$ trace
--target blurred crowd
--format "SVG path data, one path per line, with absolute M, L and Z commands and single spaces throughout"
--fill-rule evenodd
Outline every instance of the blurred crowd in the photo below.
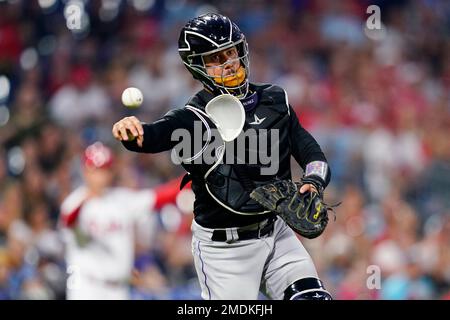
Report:
M 183 66 L 177 52 L 178 31 L 191 17 L 210 11 L 217 11 L 232 18 L 246 34 L 250 46 L 251 80 L 255 82 L 272 82 L 285 88 L 302 124 L 317 138 L 329 160 L 334 175 L 324 197 L 329 203 L 343 201 L 324 234 L 315 240 L 302 240 L 316 264 L 320 276 L 335 299 L 450 299 L 450 2 L 444 0 L 378 1 L 334 0 L 234 1 L 156 0 L 152 1 L 82 1 L 83 16 L 81 28 L 71 29 L 66 8 L 74 1 L 0 1 L 0 299 L 63 299 L 67 275 L 58 221 L 61 202 L 81 182 L 80 153 L 89 144 L 98 139 L 116 150 L 117 158 L 117 184 L 133 188 L 153 187 L 182 174 L 182 169 L 172 164 L 169 152 L 152 155 L 138 155 L 126 151 L 111 135 L 111 125 L 125 115 L 136 115 L 147 123 L 156 120 L 170 109 L 182 107 L 200 87 Z M 193 266 L 190 245 L 190 214 L 185 214 L 175 203 L 156 213 L 158 224 L 157 233 L 149 250 L 137 251 L 132 289 L 133 299 L 200 299 L 200 291 Z M 121 92 L 128 86 L 140 87 L 144 94 L 144 104 L 138 109 L 125 109 L 120 102 Z M 371 33 L 366 27 L 367 7 L 372 4 L 380 7 L 382 28 Z M 294 165 L 294 178 L 301 177 L 301 169 Z

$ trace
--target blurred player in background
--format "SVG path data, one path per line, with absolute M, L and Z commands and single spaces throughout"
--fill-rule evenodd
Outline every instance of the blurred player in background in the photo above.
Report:
M 155 190 L 147 189 L 138 191 L 126 188 L 114 187 L 113 155 L 111 150 L 100 142 L 96 142 L 85 150 L 83 158 L 83 173 L 85 184 L 72 192 L 64 201 L 61 207 L 60 225 L 63 231 L 66 245 L 66 259 L 68 276 L 66 290 L 66 298 L 72 300 L 115 299 L 113 300 L 129 299 L 129 286 L 132 275 L 135 249 L 135 245 L 139 244 L 142 248 L 149 247 L 155 223 L 151 212 L 174 199 L 178 191 L 178 181 L 169 183 Z

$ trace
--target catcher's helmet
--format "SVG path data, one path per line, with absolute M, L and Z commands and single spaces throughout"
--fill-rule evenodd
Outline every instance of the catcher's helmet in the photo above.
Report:
M 245 97 L 248 91 L 249 62 L 248 51 L 248 45 L 244 35 L 235 23 L 232 22 L 229 18 L 219 14 L 209 13 L 200 16 L 191 20 L 182 28 L 179 39 L 178 46 L 179 53 L 183 62 L 194 78 L 200 80 L 205 86 L 209 90 L 217 94 L 222 93 L 227 93 L 232 94 L 238 97 Z M 240 65 L 239 71 L 229 79 L 231 77 L 220 77 L 208 75 L 203 58 L 213 53 L 233 47 L 237 48 Z

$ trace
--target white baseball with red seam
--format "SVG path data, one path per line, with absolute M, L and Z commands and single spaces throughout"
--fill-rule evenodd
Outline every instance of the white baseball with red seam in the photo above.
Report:
M 131 108 L 136 108 L 140 106 L 143 102 L 143 95 L 141 91 L 137 88 L 133 87 L 129 87 L 123 91 L 121 99 L 124 106 Z

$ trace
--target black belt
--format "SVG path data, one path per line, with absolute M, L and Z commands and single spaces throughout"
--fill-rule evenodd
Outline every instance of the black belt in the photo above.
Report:
M 270 218 L 266 225 L 265 224 L 262 228 L 258 228 L 253 230 L 237 229 L 237 232 L 239 239 L 233 239 L 236 240 L 241 240 L 258 239 L 267 235 L 271 235 L 273 231 L 274 227 L 275 218 Z M 218 229 L 213 231 L 213 234 L 211 238 L 212 241 L 217 241 L 226 242 L 232 239 L 227 239 L 227 235 L 226 230 L 220 230 Z

